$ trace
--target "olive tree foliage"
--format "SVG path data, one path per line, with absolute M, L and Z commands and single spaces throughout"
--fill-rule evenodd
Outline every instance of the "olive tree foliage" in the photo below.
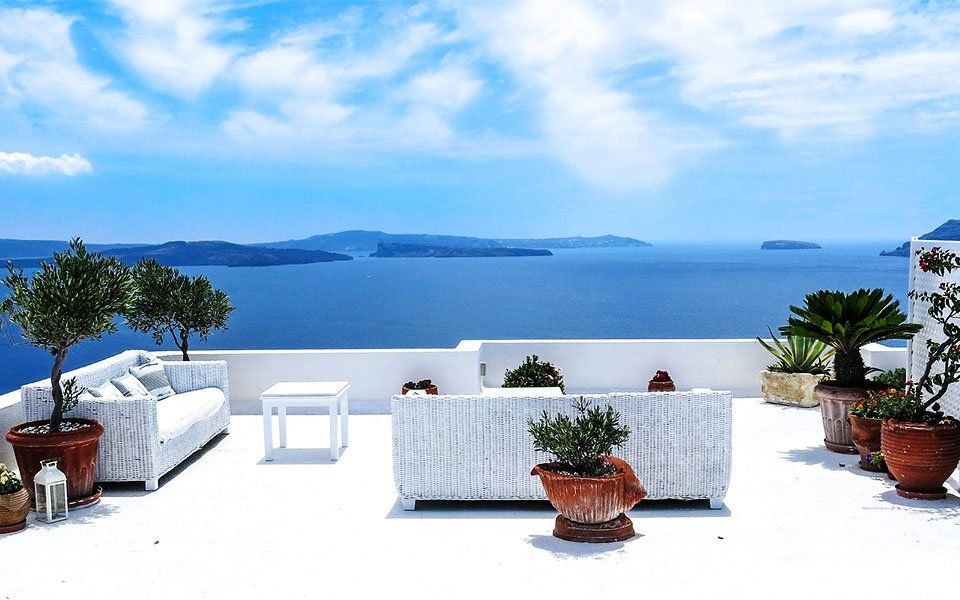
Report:
M 230 304 L 226 293 L 213 287 L 208 279 L 202 275 L 192 278 L 181 273 L 175 268 L 159 264 L 155 259 L 143 259 L 132 268 L 134 294 L 126 314 L 127 323 L 134 330 L 151 335 L 157 345 L 161 345 L 168 334 L 181 353 L 184 361 L 189 361 L 189 349 L 190 337 L 195 334 L 202 340 L 206 340 L 213 331 L 226 329 L 229 313 L 235 309 Z
M 38 271 L 28 276 L 8 262 L 6 275 L 2 280 L 10 294 L 0 302 L 0 311 L 9 322 L 17 326 L 20 334 L 27 343 L 50 352 L 54 358 L 50 379 L 54 404 L 49 423 L 51 433 L 60 431 L 63 415 L 75 406 L 81 391 L 74 378 L 61 383 L 63 364 L 71 347 L 85 340 L 96 340 L 105 334 L 117 331 L 116 318 L 124 313 L 130 300 L 132 287 L 129 269 L 119 260 L 88 251 L 80 238 L 71 239 L 68 251 L 54 254 L 53 263 L 41 262 Z

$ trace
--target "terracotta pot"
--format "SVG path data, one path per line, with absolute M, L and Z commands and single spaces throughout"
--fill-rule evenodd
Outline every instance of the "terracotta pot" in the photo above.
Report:
M 8 494 L 0 495 L 0 533 L 8 533 L 21 530 L 25 526 L 25 522 L 30 510 L 30 498 L 26 488 L 23 488 L 16 492 Z
M 87 500 L 98 495 L 94 488 L 94 478 L 99 441 L 105 429 L 94 419 L 69 418 L 70 422 L 87 424 L 88 426 L 76 431 L 52 433 L 20 433 L 23 428 L 47 423 L 47 421 L 33 421 L 13 427 L 5 438 L 13 447 L 23 483 L 30 496 L 32 506 L 35 506 L 33 477 L 40 471 L 42 460 L 58 459 L 58 468 L 66 475 L 69 500 L 73 506 L 85 504 Z
M 860 455 L 859 467 L 865 470 L 875 472 L 885 472 L 884 468 L 872 464 L 870 456 L 881 450 L 881 434 L 882 420 L 877 418 L 866 418 L 851 414 L 849 416 L 851 428 L 851 438 Z
M 760 373 L 761 389 L 764 400 L 769 403 L 807 408 L 819 405 L 819 400 L 814 393 L 814 389 L 824 376 L 807 373 L 784 373 L 765 370 Z
M 882 425 L 881 447 L 889 470 L 898 480 L 897 493 L 903 497 L 923 499 L 939 499 L 945 497 L 946 491 L 943 484 L 960 463 L 960 424 L 946 425 L 934 425 L 900 422 L 887 418 Z
M 648 392 L 671 392 L 676 391 L 676 387 L 674 381 L 658 381 L 650 380 L 648 384 Z
M 576 523 L 589 524 L 605 523 L 617 518 L 630 509 L 648 494 L 637 478 L 630 465 L 621 459 L 614 457 L 603 457 L 607 462 L 614 466 L 616 473 L 612 476 L 595 478 L 574 476 L 551 471 L 550 463 L 538 465 L 532 470 L 531 475 L 539 475 L 547 496 L 554 508 L 564 517 Z
M 841 387 L 829 382 L 821 382 L 815 387 L 814 392 L 820 403 L 823 426 L 825 435 L 824 444 L 829 450 L 840 453 L 857 454 L 858 452 L 852 441 L 849 419 L 849 407 L 866 396 L 868 390 L 864 388 L 855 388 Z
M 405 386 L 402 387 L 402 395 L 406 395 L 412 391 L 424 392 L 429 395 L 438 395 L 439 393 L 437 384 L 432 386 L 424 390 L 415 390 L 408 388 Z

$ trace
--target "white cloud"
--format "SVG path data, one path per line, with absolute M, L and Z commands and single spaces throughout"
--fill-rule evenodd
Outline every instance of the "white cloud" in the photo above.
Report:
M 125 37 L 119 44 L 121 53 L 140 74 L 148 85 L 188 99 L 195 98 L 208 89 L 217 77 L 227 68 L 237 51 L 234 47 L 218 42 L 220 34 L 237 26 L 224 19 L 222 10 L 213 0 L 111 0 L 119 9 L 126 23 Z
M 68 155 L 64 154 L 59 157 L 37 156 L 27 153 L 16 152 L 10 153 L 0 151 L 0 174 L 19 175 L 43 175 L 56 174 L 68 176 L 92 173 L 92 164 L 79 154 Z
M 71 19 L 45 9 L 0 9 L 0 101 L 9 108 L 19 107 L 33 114 L 49 115 L 58 121 L 73 126 L 90 126 L 111 131 L 139 127 L 147 115 L 147 110 L 141 103 L 114 89 L 110 79 L 91 72 L 80 64 L 70 36 Z
M 311 146 L 320 143 L 337 143 L 385 150 L 436 147 L 451 143 L 457 137 L 451 121 L 476 95 L 482 84 L 466 65 L 453 63 L 427 67 L 418 60 L 425 52 L 445 43 L 438 25 L 402 17 L 388 24 L 365 22 L 359 12 L 351 11 L 334 21 L 310 24 L 279 38 L 270 46 L 238 59 L 233 69 L 234 77 L 247 94 L 247 105 L 232 112 L 223 124 L 224 131 L 238 139 L 286 141 L 293 146 Z
M 616 84 L 621 68 L 637 62 L 638 57 L 631 55 L 635 48 L 619 18 L 618 5 L 570 0 L 531 0 L 500 3 L 476 2 L 461 11 L 460 25 L 482 44 L 489 55 L 509 69 L 521 86 L 538 99 L 541 129 L 545 133 L 547 150 L 571 166 L 583 179 L 607 189 L 624 190 L 659 184 L 670 175 L 681 151 L 680 139 L 671 134 L 672 124 L 652 107 L 643 105 L 637 98 Z

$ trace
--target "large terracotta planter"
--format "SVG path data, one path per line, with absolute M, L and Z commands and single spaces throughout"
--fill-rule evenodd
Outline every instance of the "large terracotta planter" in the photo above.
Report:
M 26 524 L 26 519 L 30 510 L 30 498 L 26 488 L 23 488 L 16 492 L 8 494 L 0 495 L 0 534 L 18 531 L 24 528 Z
M 867 418 L 851 414 L 849 416 L 851 428 L 851 438 L 860 456 L 859 465 L 861 469 L 873 472 L 884 472 L 884 468 L 874 465 L 871 461 L 871 456 L 881 450 L 881 436 L 882 420 L 877 418 Z
M 829 382 L 820 382 L 813 391 L 821 406 L 821 413 L 825 437 L 823 442 L 827 448 L 834 452 L 850 454 L 859 454 L 852 440 L 849 419 L 849 409 L 853 404 L 866 397 L 868 389 L 862 388 L 855 388 L 841 387 Z
M 616 470 L 615 475 L 595 478 L 574 476 L 552 471 L 550 463 L 538 465 L 532 470 L 531 475 L 539 475 L 547 496 L 554 508 L 564 517 L 576 523 L 594 525 L 614 520 L 627 511 L 646 496 L 646 490 L 639 481 L 630 465 L 621 459 L 614 457 L 605 457 L 606 461 L 613 465 Z
M 932 425 L 900 422 L 887 418 L 882 425 L 881 447 L 889 470 L 899 483 L 896 487 L 898 495 L 908 498 L 927 499 L 940 499 L 945 497 L 947 491 L 942 485 L 960 463 L 960 424 L 946 425 Z
M 769 403 L 807 408 L 819 405 L 819 400 L 813 390 L 824 377 L 808 373 L 784 373 L 765 370 L 760 373 L 761 388 L 764 401 Z
M 5 438 L 13 446 L 22 481 L 30 496 L 31 505 L 35 506 L 33 477 L 41 470 L 41 462 L 52 459 L 58 459 L 58 468 L 66 475 L 70 508 L 85 506 L 99 499 L 99 490 L 94 490 L 94 478 L 99 441 L 105 429 L 96 421 L 91 419 L 71 418 L 67 421 L 88 425 L 76 431 L 52 433 L 21 433 L 22 428 L 43 424 L 47 421 L 33 421 L 13 427 Z

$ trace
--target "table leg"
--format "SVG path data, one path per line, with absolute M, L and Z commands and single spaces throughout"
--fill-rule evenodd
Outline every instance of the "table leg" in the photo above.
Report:
M 265 402 L 263 402 L 262 406 L 264 433 L 265 461 L 273 461 L 272 421 L 272 406 Z
M 339 457 L 339 445 L 338 432 L 339 428 L 338 419 L 338 406 L 339 402 L 334 398 L 329 403 L 329 419 L 330 441 L 330 456 L 332 461 L 336 461 Z
M 279 444 L 281 448 L 287 448 L 287 424 L 286 420 L 287 414 L 287 410 L 286 406 L 282 405 L 278 407 L 279 433 Z
M 349 426 L 348 422 L 349 414 L 349 393 L 345 392 L 342 397 L 340 409 L 341 430 L 342 438 L 342 446 L 346 448 L 349 444 Z

